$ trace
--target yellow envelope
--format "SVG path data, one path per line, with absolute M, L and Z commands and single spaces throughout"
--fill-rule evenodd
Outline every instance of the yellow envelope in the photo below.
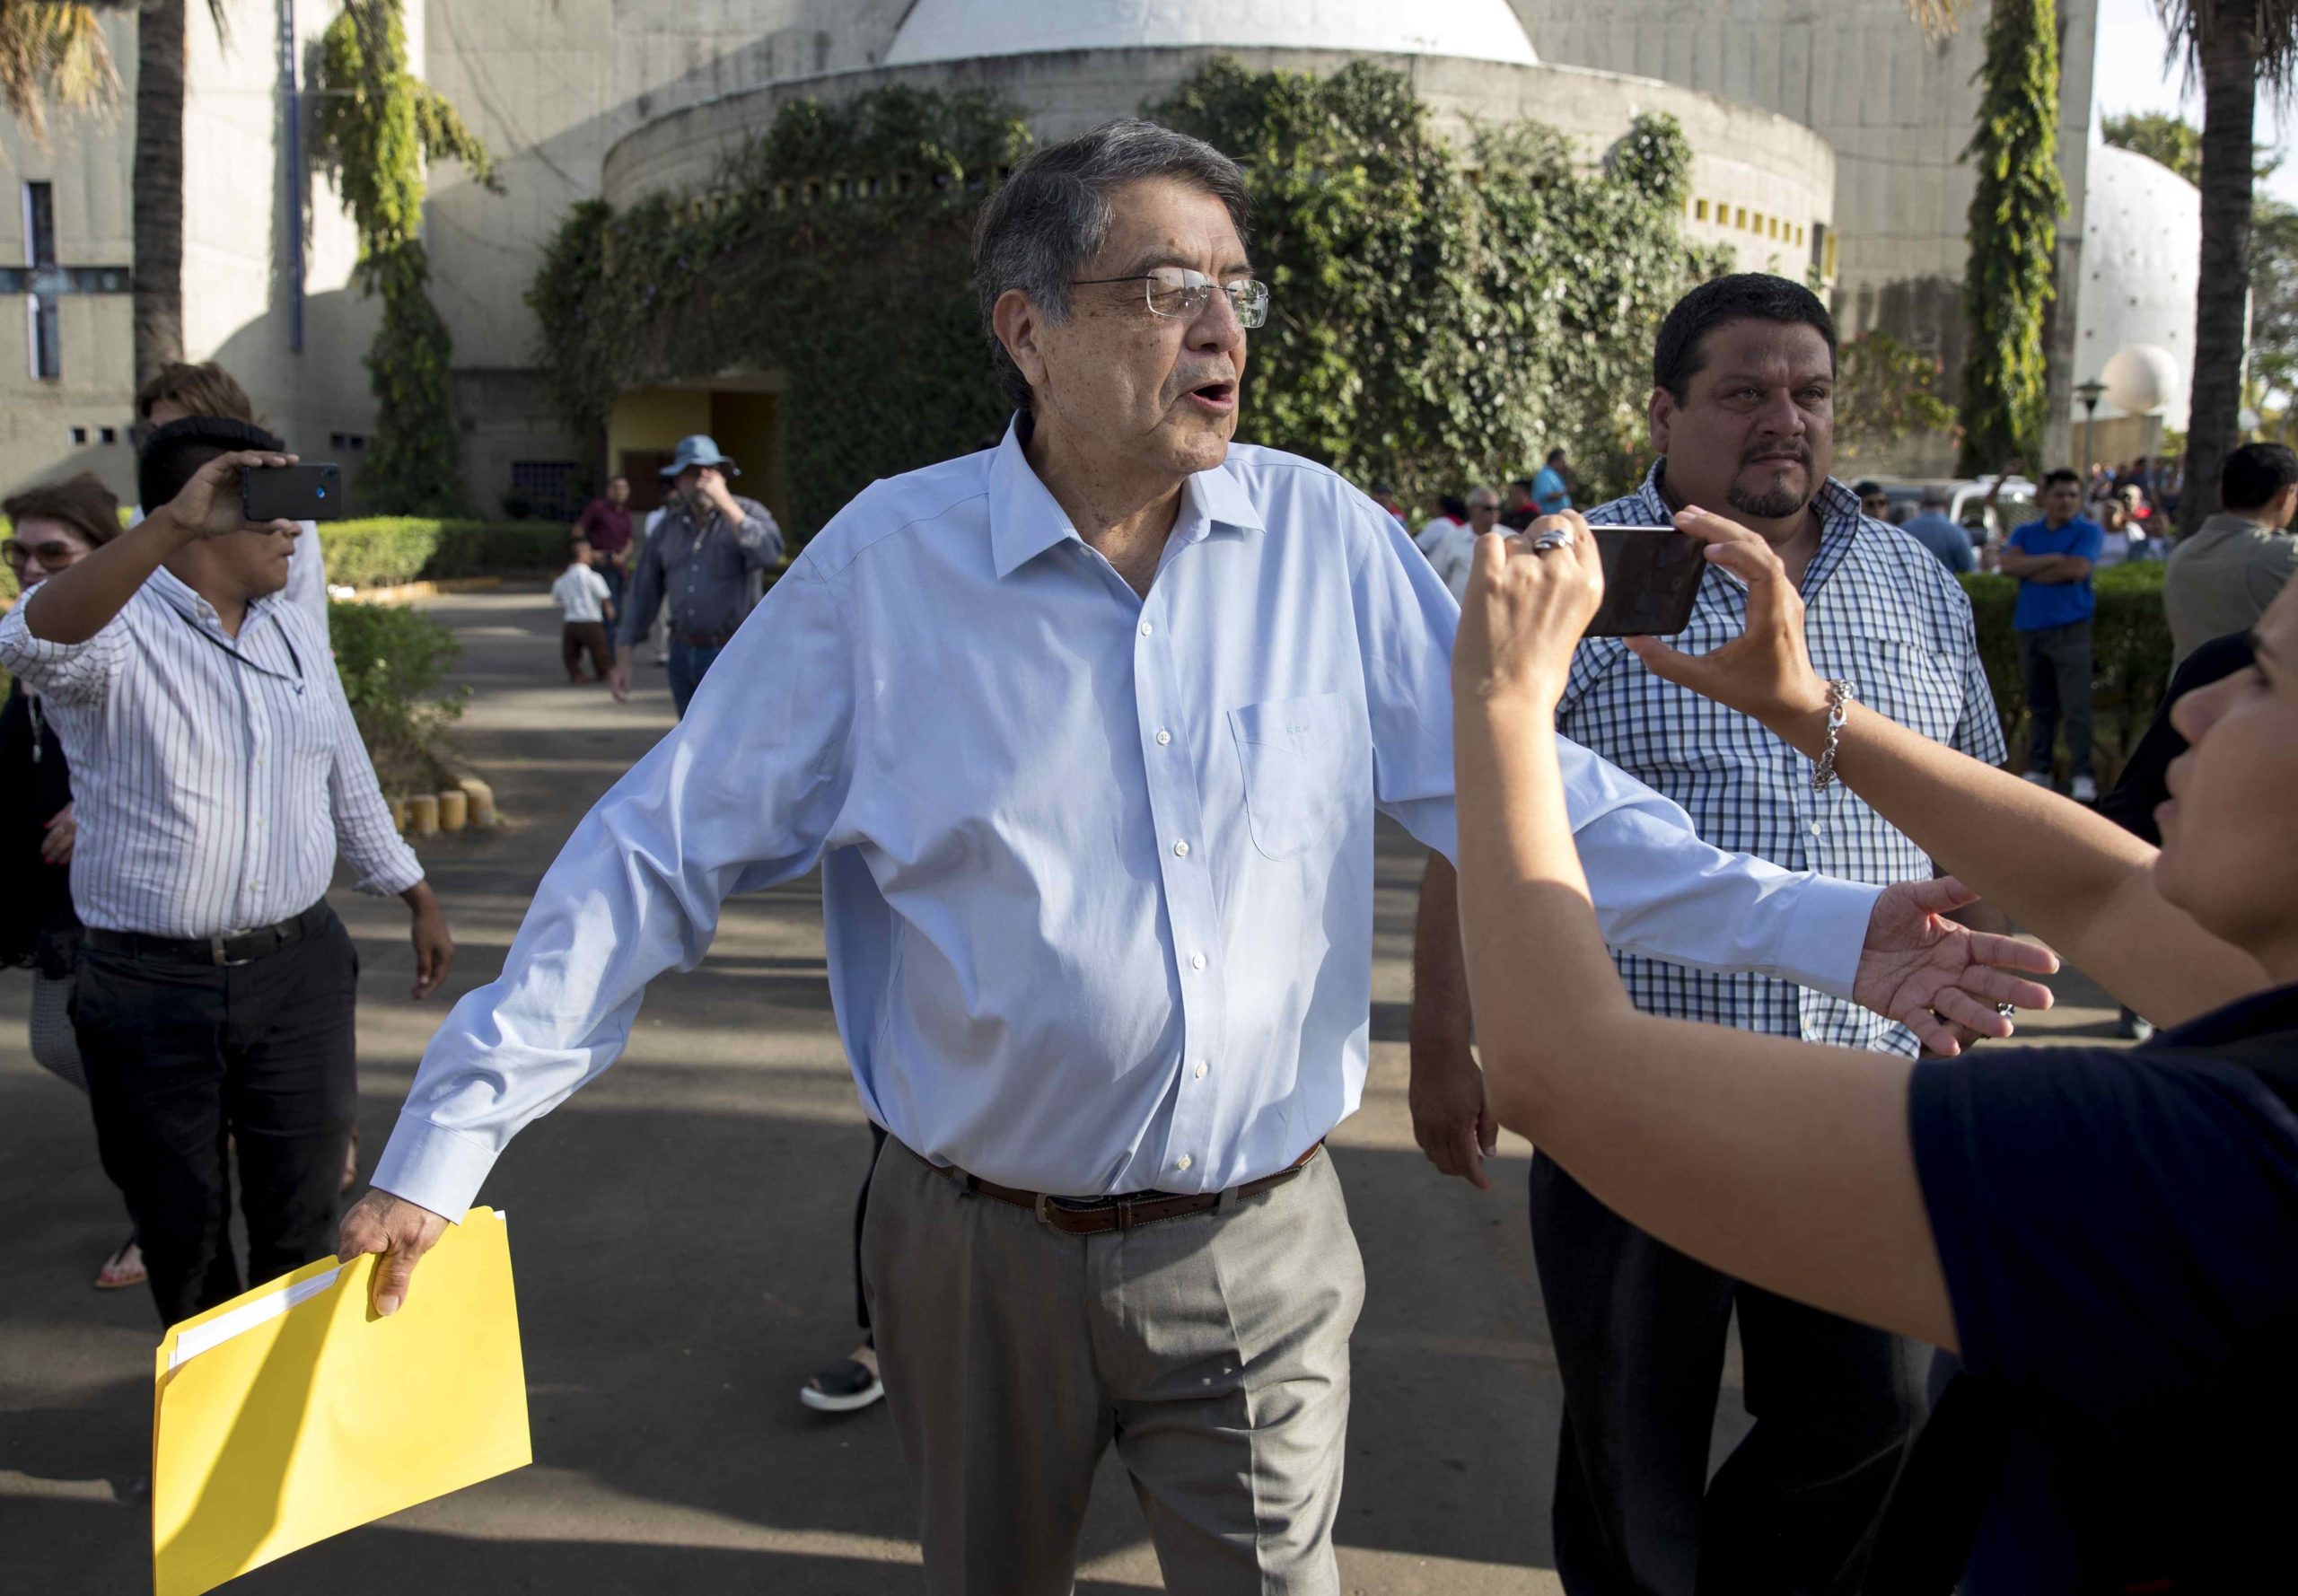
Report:
M 369 1306 L 375 1254 L 345 1266 L 317 1262 L 171 1329 L 158 1349 L 153 1425 L 153 1513 L 155 1596 L 192 1596 L 320 1539 L 532 1461 L 526 1398 L 505 1223 L 494 1209 L 475 1208 L 422 1259 L 402 1309 L 383 1320 Z

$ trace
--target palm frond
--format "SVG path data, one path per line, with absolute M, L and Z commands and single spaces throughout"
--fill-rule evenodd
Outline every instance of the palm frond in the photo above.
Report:
M 2180 69 L 2182 87 L 2189 92 L 2197 84 L 2201 48 L 2223 28 L 2250 31 L 2255 41 L 2259 84 L 2278 107 L 2286 105 L 2298 81 L 2298 0 L 2153 0 L 2154 8 L 2168 34 L 2164 65 Z
M 1921 27 L 1926 37 L 1935 42 L 1955 33 L 1965 0 L 1907 0 L 1908 9 L 1912 19 Z
M 121 84 L 99 20 L 89 4 L 44 3 L 40 0 L 0 0 L 0 99 L 36 140 L 45 144 L 48 109 L 103 110 L 117 103 Z

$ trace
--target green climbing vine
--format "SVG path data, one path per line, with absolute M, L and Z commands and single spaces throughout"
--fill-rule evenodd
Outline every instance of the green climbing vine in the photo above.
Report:
M 428 263 L 420 233 L 426 159 L 457 159 L 484 185 L 499 192 L 489 153 L 447 101 L 409 71 L 401 0 L 349 0 L 320 39 L 314 86 L 313 145 L 315 158 L 332 169 L 361 242 L 355 277 L 364 292 L 382 299 L 382 320 L 365 361 L 379 410 L 373 439 L 359 477 L 359 491 L 373 512 L 384 514 L 448 515 L 461 509 L 460 456 L 449 394 L 452 338 L 427 294 Z
M 1678 236 L 1690 150 L 1671 118 L 1641 118 L 1598 171 L 1580 169 L 1559 136 L 1532 123 L 1480 129 L 1460 149 L 1436 136 L 1404 75 L 1361 63 L 1327 78 L 1249 72 L 1225 57 L 1211 63 L 1147 114 L 1211 140 L 1244 166 L 1257 207 L 1252 258 L 1276 293 L 1270 325 L 1255 335 L 1242 436 L 1325 460 L 1359 481 L 1392 478 L 1411 500 L 1529 470 L 1558 442 L 1592 481 L 1618 487 L 1640 469 L 1653 332 L 1681 288 L 1724 266 Z M 985 357 L 970 280 L 970 229 L 987 189 L 1031 147 L 1022 120 L 1003 100 L 888 87 L 837 105 L 797 101 L 702 194 L 652 196 L 617 213 L 594 201 L 569 211 L 527 296 L 542 327 L 537 354 L 568 424 L 594 437 L 625 388 L 743 366 L 782 372 L 794 397 L 787 459 L 795 531 L 809 534 L 869 481 L 971 448 L 1005 420 Z
M 2056 159 L 2060 73 L 2055 0 L 1995 0 L 1983 34 L 1982 92 L 1976 128 L 1963 156 L 1977 168 L 1978 183 L 1968 215 L 1969 255 L 1964 308 L 1970 342 L 1961 373 L 1962 472 L 1997 469 L 2012 457 L 2040 460 L 2047 407 L 2044 329 L 2047 309 L 2053 298 L 2057 224 L 2067 203 Z

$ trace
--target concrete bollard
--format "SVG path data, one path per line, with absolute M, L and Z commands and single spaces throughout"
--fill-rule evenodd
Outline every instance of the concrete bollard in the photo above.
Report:
M 434 836 L 439 829 L 439 802 L 436 794 L 424 794 L 416 795 L 408 800 L 409 821 L 408 830 L 417 836 Z
M 403 797 L 393 797 L 389 802 L 390 816 L 396 830 L 404 836 L 408 823 L 408 809 L 407 800 Z
M 469 824 L 472 829 L 486 829 L 496 826 L 498 818 L 494 796 L 490 785 L 477 778 L 466 778 L 459 783 L 460 790 L 467 796 L 469 807 Z
M 437 795 L 440 829 L 447 833 L 460 832 L 465 829 L 468 819 L 468 798 L 466 794 L 458 789 L 442 790 Z

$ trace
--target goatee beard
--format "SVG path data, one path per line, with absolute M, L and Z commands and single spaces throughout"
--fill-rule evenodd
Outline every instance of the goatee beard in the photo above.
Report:
M 1782 488 L 1761 494 L 1750 493 L 1734 487 L 1727 492 L 1727 501 L 1731 508 L 1754 519 L 1777 521 L 1800 513 L 1809 503 L 1808 497 Z

